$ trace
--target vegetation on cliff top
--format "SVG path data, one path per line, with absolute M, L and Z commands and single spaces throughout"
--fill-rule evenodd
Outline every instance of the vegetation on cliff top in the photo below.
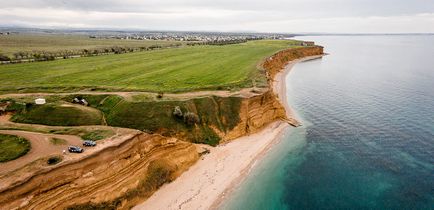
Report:
M 163 100 L 159 99 L 143 100 L 128 100 L 116 95 L 80 95 L 88 101 L 91 107 L 79 108 L 79 105 L 73 106 L 63 106 L 76 95 L 69 95 L 62 98 L 56 97 L 51 98 L 57 100 L 41 106 L 36 105 L 28 106 L 23 105 L 15 110 L 10 110 L 16 112 L 12 119 L 15 122 L 50 125 L 64 126 L 93 125 L 102 125 L 104 117 L 106 124 L 111 126 L 131 128 L 140 130 L 151 133 L 157 133 L 167 136 L 176 136 L 188 141 L 198 143 L 203 143 L 216 146 L 219 142 L 221 137 L 215 132 L 220 132 L 224 133 L 234 128 L 240 121 L 239 111 L 242 99 L 237 97 L 221 97 L 211 96 L 179 101 Z M 79 135 L 84 139 L 97 140 L 110 135 L 111 131 L 100 130 Z M 173 111 L 178 106 L 183 114 L 181 117 L 174 116 Z M 22 103 L 28 99 L 23 98 L 17 103 Z M 187 119 L 190 115 L 194 119 Z M 57 131 L 53 133 L 61 134 Z
M 5 162 L 16 159 L 24 155 L 31 149 L 31 145 L 29 141 L 21 137 L 16 136 L 12 135 L 0 134 L 0 162 Z
M 189 141 L 197 143 L 203 143 L 213 145 L 218 145 L 220 138 L 213 129 L 219 130 L 221 132 L 225 132 L 230 130 L 240 122 L 239 111 L 242 98 L 232 97 L 224 98 L 212 96 L 192 99 L 183 101 L 166 101 L 162 100 L 148 101 L 129 101 L 117 96 L 108 96 L 94 107 L 100 110 L 104 113 L 108 125 L 115 126 L 132 128 L 141 130 L 152 133 L 159 133 L 165 136 L 177 136 Z M 178 106 L 184 114 L 189 113 L 193 113 L 199 118 L 194 124 L 186 123 L 185 119 L 174 116 L 173 111 Z
M 102 117 L 101 113 L 96 110 L 81 109 L 73 106 L 64 106 L 56 104 L 48 104 L 44 105 L 34 105 L 23 110 L 14 115 L 11 120 L 15 122 L 33 124 L 38 124 L 58 126 L 67 126 L 90 125 L 100 125 L 102 122 Z
M 27 63 L 11 65 L 1 65 L 0 91 L 7 92 L 26 91 L 69 91 L 86 89 L 99 90 L 136 90 L 157 92 L 161 91 L 170 92 L 189 91 L 201 89 L 215 89 L 236 88 L 266 85 L 265 73 L 257 67 L 261 60 L 280 50 L 296 46 L 296 41 L 282 40 L 261 40 L 239 44 L 219 46 L 198 46 L 114 55 L 109 55 L 43 62 Z

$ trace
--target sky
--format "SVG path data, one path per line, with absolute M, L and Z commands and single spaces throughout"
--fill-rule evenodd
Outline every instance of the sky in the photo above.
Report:
M 434 33 L 434 0 L 241 0 L 106 0 L 102 1 L 92 0 L 0 0 L 0 26 L 12 26 L 50 28 L 120 29 L 159 30 L 192 31 L 260 32 L 307 33 L 317 32 L 324 33 Z

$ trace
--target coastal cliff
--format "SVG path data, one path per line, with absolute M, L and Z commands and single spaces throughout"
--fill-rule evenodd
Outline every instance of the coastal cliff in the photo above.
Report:
M 115 208 L 128 209 L 138 201 L 147 198 L 164 183 L 173 180 L 198 160 L 199 156 L 195 145 L 190 143 L 160 136 L 140 133 L 115 146 L 109 147 L 99 152 L 75 162 L 63 164 L 45 171 L 40 172 L 25 181 L 11 185 L 7 188 L 0 189 L 0 209 L 63 209 L 67 207 L 74 209 L 80 209 L 92 206 L 96 208 Z
M 284 107 L 272 88 L 273 78 L 291 61 L 303 57 L 323 54 L 323 48 L 319 46 L 314 46 L 280 51 L 264 61 L 262 66 L 268 80 L 268 88 L 259 92 L 253 92 L 248 96 L 231 96 L 227 97 L 211 96 L 181 100 L 144 101 L 140 102 L 128 101 L 116 96 L 110 96 L 101 100 L 96 108 L 101 110 L 104 114 L 108 125 L 133 128 L 154 134 L 149 134 L 141 132 L 117 145 L 112 146 L 74 162 L 65 163 L 34 174 L 31 178 L 0 188 L 0 209 L 65 209 L 89 209 L 110 208 L 127 209 L 150 196 L 162 185 L 173 180 L 185 171 L 199 159 L 198 147 L 191 143 L 203 143 L 214 145 L 240 137 L 258 132 L 266 126 L 278 120 L 283 120 L 296 127 L 298 121 L 287 115 Z M 176 119 L 173 115 L 173 108 L 179 106 L 183 113 L 195 113 L 200 121 L 194 125 L 186 125 L 182 119 Z
M 285 109 L 282 105 L 277 99 L 274 93 L 270 90 L 266 92 L 257 96 L 254 96 L 250 98 L 246 98 L 242 100 L 239 112 L 239 123 L 232 129 L 228 132 L 221 135 L 223 141 L 232 140 L 245 135 L 257 132 L 262 128 L 272 122 L 278 120 L 282 120 L 286 119 Z
M 268 81 L 268 87 L 264 88 L 259 91 L 252 91 L 245 95 L 240 96 L 236 94 L 228 96 L 220 96 L 212 95 L 180 100 L 143 101 L 135 102 L 120 99 L 122 100 L 115 107 L 111 108 L 106 117 L 108 125 L 132 128 L 160 134 L 164 136 L 173 137 L 195 143 L 202 143 L 214 146 L 222 142 L 234 139 L 257 131 L 272 122 L 279 120 L 283 120 L 294 126 L 300 125 L 295 118 L 287 115 L 284 107 L 274 91 L 272 83 L 276 74 L 284 69 L 288 62 L 304 57 L 324 54 L 321 46 L 308 47 L 292 48 L 278 52 L 263 62 L 261 66 Z M 179 107 L 182 113 L 194 113 L 198 118 L 198 122 L 193 125 L 186 125 L 182 120 L 174 118 L 173 113 L 175 107 Z
M 289 62 L 301 58 L 310 56 L 323 55 L 323 46 L 311 46 L 313 47 L 294 48 L 281 51 L 275 54 L 263 62 L 262 67 L 265 69 L 269 86 L 269 90 L 259 95 L 242 99 L 239 114 L 240 119 L 238 124 L 226 133 L 220 133 L 223 141 L 231 140 L 248 134 L 255 133 L 265 126 L 277 120 L 282 120 L 293 126 L 299 126 L 299 122 L 292 116 L 288 116 L 282 103 L 278 98 L 275 92 L 271 89 L 273 81 L 277 73 L 281 72 Z
M 264 61 L 263 65 L 262 65 L 265 70 L 266 70 L 269 81 L 274 79 L 275 75 L 279 72 L 281 72 L 288 63 L 289 62 L 293 60 L 305 57 L 318 55 L 322 55 L 324 54 L 322 46 L 313 46 L 309 47 L 297 48 L 292 48 L 280 51 Z

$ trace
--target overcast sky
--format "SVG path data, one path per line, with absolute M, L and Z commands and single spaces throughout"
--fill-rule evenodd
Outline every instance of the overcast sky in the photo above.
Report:
M 102 1 L 92 0 L 1 0 L 0 15 L 0 26 L 17 26 L 49 28 L 110 28 L 156 30 L 184 30 L 207 31 L 246 31 L 269 32 L 318 32 L 341 33 L 434 33 L 434 0 L 242 0 L 106 0 Z

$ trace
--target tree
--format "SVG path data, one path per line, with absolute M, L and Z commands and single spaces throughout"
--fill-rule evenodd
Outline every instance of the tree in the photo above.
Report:
M 195 113 L 191 112 L 188 112 L 184 114 L 184 121 L 186 124 L 191 126 L 196 124 L 199 123 L 199 118 Z
M 8 56 L 1 54 L 0 55 L 0 61 L 10 61 L 11 60 Z

